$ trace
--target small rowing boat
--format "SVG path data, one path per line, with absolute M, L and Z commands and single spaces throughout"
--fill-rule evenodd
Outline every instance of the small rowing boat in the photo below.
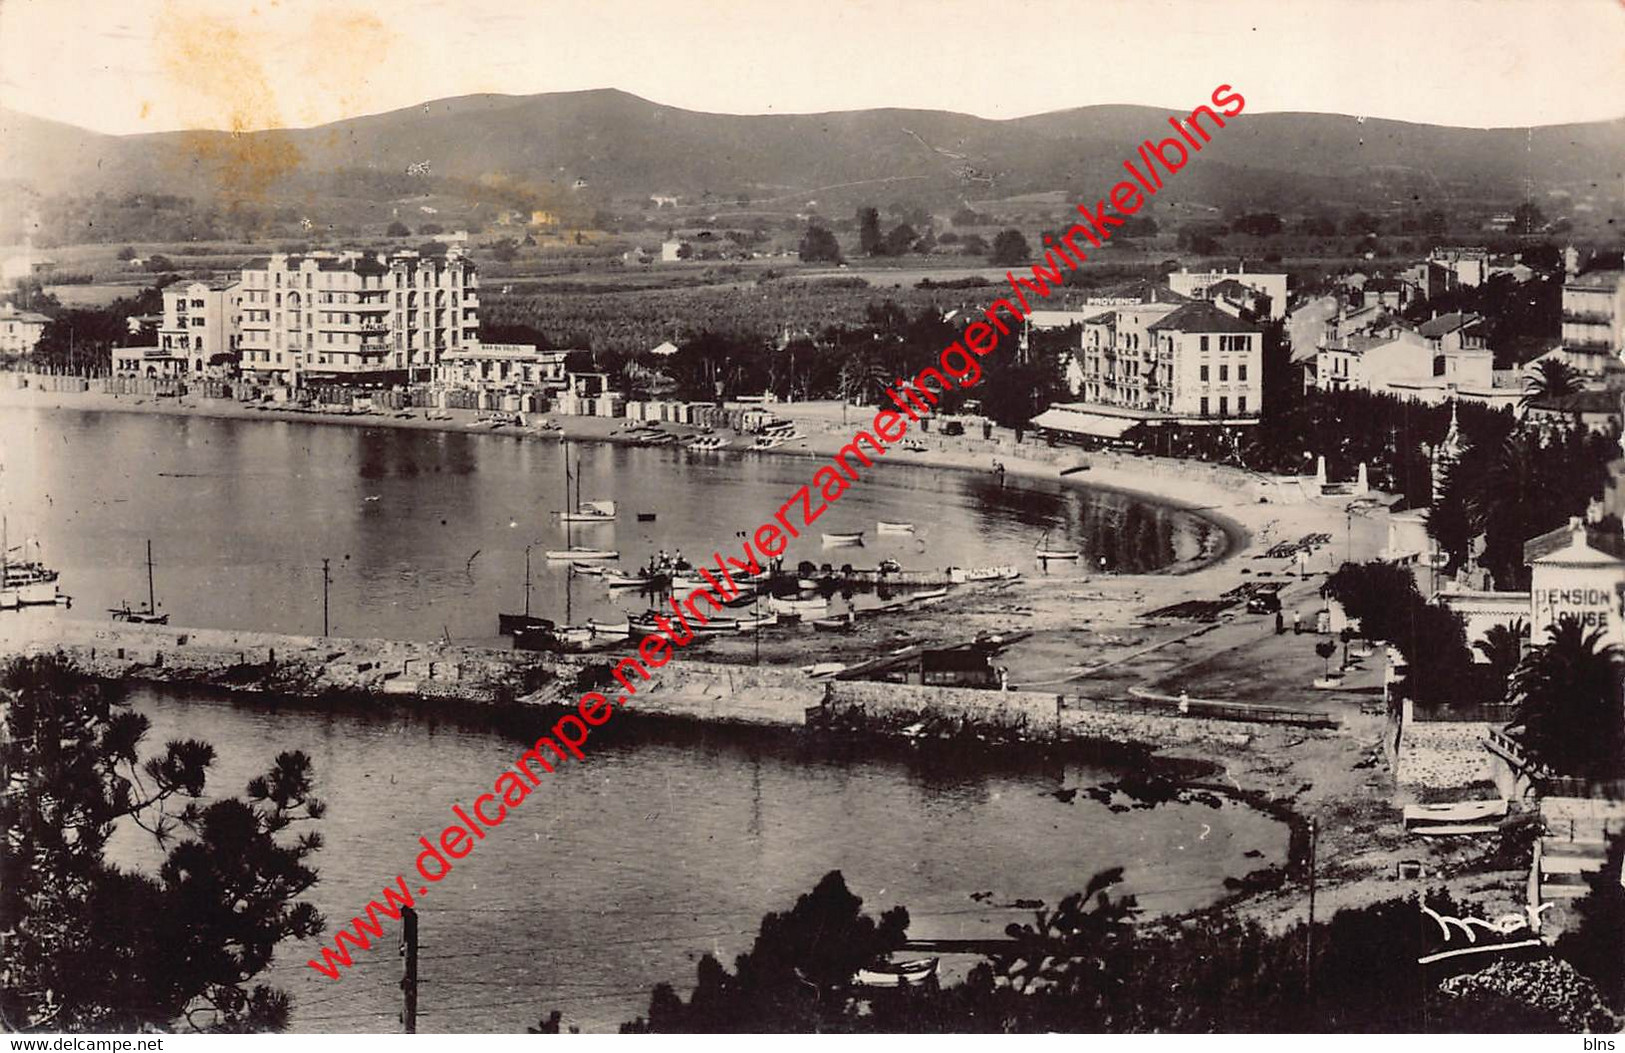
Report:
M 939 958 L 930 958 L 897 962 L 878 963 L 858 970 L 853 981 L 855 985 L 873 988 L 892 988 L 923 983 L 937 975 Z
M 780 619 L 776 612 L 759 617 L 749 618 L 742 618 L 738 620 L 738 628 L 740 632 L 752 632 L 760 629 L 778 626 Z
M 607 574 L 607 568 L 602 566 L 579 562 L 572 562 L 571 566 L 576 573 L 593 576 L 601 576 Z
M 1007 565 L 972 568 L 964 571 L 964 580 L 968 582 L 995 580 L 1013 580 L 1020 577 L 1020 571 L 1013 566 Z
M 912 604 L 920 604 L 930 600 L 946 597 L 949 590 L 945 587 L 911 593 L 907 598 L 908 602 Z
M 813 619 L 813 625 L 816 631 L 849 631 L 855 627 L 856 617 L 853 612 L 848 612 L 842 615 L 832 617 Z
M 843 533 L 822 533 L 822 544 L 827 547 L 846 546 L 862 546 L 864 534 L 862 531 Z
M 782 616 L 793 614 L 798 616 L 815 614 L 826 612 L 830 606 L 827 598 L 807 599 L 807 600 L 770 597 L 768 602 L 771 610 Z
M 1081 554 L 1077 551 L 1059 550 L 1041 548 L 1036 551 L 1036 556 L 1040 561 L 1061 560 L 1077 560 L 1081 558 Z
M 695 438 L 686 448 L 692 451 L 700 452 L 715 451 L 723 448 L 728 444 L 723 437 L 714 435 L 704 435 Z
M 915 529 L 913 523 L 896 523 L 884 521 L 877 521 L 877 534 L 896 534 L 901 535 L 914 533 Z
M 629 619 L 618 622 L 607 622 L 589 618 L 587 625 L 595 636 L 625 637 L 630 635 L 631 629 Z
M 657 518 L 657 513 L 651 513 L 637 513 L 637 522 L 654 522 Z
M 544 553 L 548 560 L 565 560 L 569 561 L 586 560 L 612 560 L 620 558 L 618 551 L 583 548 L 572 548 L 564 550 L 549 550 Z
M 630 575 L 606 569 L 602 577 L 603 583 L 612 589 L 633 588 L 651 588 L 660 584 L 665 580 L 664 576 L 658 575 L 653 576 L 635 575 Z

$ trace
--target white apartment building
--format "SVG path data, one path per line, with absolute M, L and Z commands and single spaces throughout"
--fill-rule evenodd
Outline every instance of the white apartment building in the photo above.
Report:
M 240 367 L 244 374 L 272 384 L 338 383 L 375 387 L 432 380 L 442 355 L 477 343 L 478 277 L 471 260 L 455 245 L 443 257 L 403 251 L 389 255 L 355 252 L 276 255 L 243 268 L 241 284 Z
M 0 354 L 31 355 L 50 320 L 47 316 L 34 312 L 19 310 L 9 304 L 0 305 Z
M 1043 328 L 1047 320 L 1056 328 L 1079 326 L 1079 345 L 1068 349 L 1064 367 L 1069 389 L 1087 405 L 1122 408 L 1147 418 L 1220 419 L 1255 418 L 1262 409 L 1262 328 L 1204 302 L 1181 303 L 1139 303 L 1096 312 L 1044 312 L 1033 314 L 1033 328 Z
M 1246 273 L 1244 264 L 1239 264 L 1236 273 L 1225 270 L 1205 272 L 1191 272 L 1185 268 L 1168 274 L 1168 285 L 1170 289 L 1187 297 L 1203 300 L 1212 299 L 1211 291 L 1214 286 L 1233 281 L 1269 298 L 1269 321 L 1276 321 L 1285 317 L 1288 304 L 1288 275 L 1282 274 Z
M 1194 303 L 1175 309 L 1146 328 L 1155 341 L 1160 385 L 1158 409 L 1182 417 L 1230 419 L 1258 416 L 1262 408 L 1262 328 L 1205 303 Z
M 158 330 L 158 349 L 178 363 L 177 372 L 202 374 L 213 355 L 235 352 L 237 340 L 236 317 L 241 282 L 220 285 L 193 282 L 170 285 L 163 290 L 164 309 Z
M 1598 270 L 1567 278 L 1563 287 L 1561 325 L 1562 345 L 1567 351 L 1625 355 L 1625 272 L 1617 270 Z

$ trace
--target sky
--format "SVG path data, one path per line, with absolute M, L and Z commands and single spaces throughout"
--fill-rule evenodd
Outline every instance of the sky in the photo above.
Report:
M 1189 108 L 1226 83 L 1245 93 L 1250 112 L 1315 111 L 1476 127 L 1563 123 L 1625 116 L 1625 0 L 1024 0 L 1020 3 L 955 0 L 64 0 L 0 0 L 0 106 L 110 133 L 307 126 L 472 93 L 522 94 L 614 87 L 672 106 L 725 113 L 813 112 L 886 106 L 946 109 L 999 119 L 1102 102 Z

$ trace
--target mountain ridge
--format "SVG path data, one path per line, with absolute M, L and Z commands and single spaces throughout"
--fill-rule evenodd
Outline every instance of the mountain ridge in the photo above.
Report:
M 1096 193 L 1147 136 L 1172 135 L 1165 121 L 1188 111 L 1113 102 L 999 120 L 933 109 L 887 108 L 791 114 L 717 114 L 654 103 L 618 88 L 526 95 L 476 92 L 319 125 L 240 133 L 204 129 L 112 135 L 0 108 L 0 180 L 36 193 L 172 193 L 216 200 L 309 198 L 332 172 L 400 175 L 425 162 L 433 178 L 506 191 L 539 204 L 581 189 L 599 203 L 655 194 L 748 196 L 843 205 L 871 193 L 891 193 L 930 205 L 1052 191 Z M 1288 205 L 1312 203 L 1321 192 L 1373 207 L 1434 197 L 1512 200 L 1598 192 L 1611 202 L 1625 182 L 1625 119 L 1517 128 L 1477 129 L 1293 111 L 1232 117 L 1181 179 L 1181 192 L 1225 206 L 1253 196 L 1247 172 L 1286 193 Z

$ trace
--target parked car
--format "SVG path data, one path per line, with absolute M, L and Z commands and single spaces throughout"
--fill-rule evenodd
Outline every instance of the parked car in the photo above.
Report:
M 1247 611 L 1251 613 L 1266 614 L 1278 612 L 1282 609 L 1281 601 L 1275 592 L 1256 594 L 1248 599 L 1246 606 Z

